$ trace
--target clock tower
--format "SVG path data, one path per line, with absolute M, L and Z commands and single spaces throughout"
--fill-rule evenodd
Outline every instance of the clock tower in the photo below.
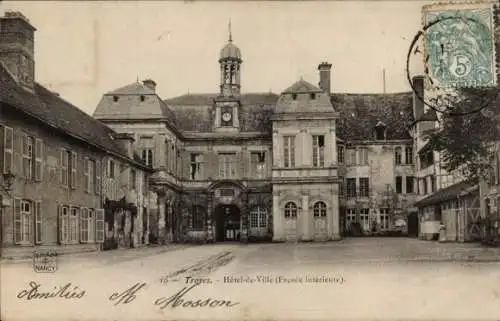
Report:
M 227 44 L 221 49 L 219 61 L 221 78 L 220 76 L 220 91 L 218 96 L 215 100 L 215 129 L 218 131 L 239 131 L 239 118 L 240 96 L 241 83 L 240 82 L 240 69 L 242 62 L 240 49 L 235 45 L 233 43 L 231 29 L 231 23 L 229 23 L 229 35 Z

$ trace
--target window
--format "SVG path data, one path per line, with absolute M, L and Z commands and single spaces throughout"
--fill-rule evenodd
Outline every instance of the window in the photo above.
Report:
M 205 211 L 203 207 L 199 206 L 193 206 L 192 210 L 192 214 L 190 224 L 190 228 L 197 229 L 203 229 L 205 226 Z
M 349 231 L 351 224 L 352 224 L 356 222 L 356 210 L 352 208 L 348 209 L 347 208 L 346 219 L 346 229 L 348 229 Z
M 427 177 L 425 177 L 421 179 L 423 189 L 422 187 L 422 189 L 423 195 L 427 195 L 428 194 L 428 190 Z
M 430 176 L 431 186 L 431 193 L 434 193 L 436 190 L 436 180 L 434 175 L 432 175 Z
M 354 149 L 346 149 L 346 164 L 349 165 L 353 166 L 356 165 L 356 150 Z
M 41 244 L 43 239 L 43 231 L 42 218 L 42 214 L 41 201 L 36 201 L 35 203 L 34 201 L 34 206 L 35 226 L 35 243 L 37 244 Z
M 414 177 L 412 176 L 407 176 L 406 179 L 406 192 L 407 194 L 414 193 Z
M 337 146 L 337 160 L 338 164 L 344 164 L 345 160 L 344 150 L 344 146 Z
M 231 178 L 236 176 L 236 154 L 219 154 L 219 176 L 222 178 Z
M 296 218 L 297 214 L 297 208 L 296 204 L 292 202 L 289 202 L 285 204 L 284 213 L 285 218 L 289 219 L 293 219 Z
M 368 178 L 362 177 L 364 178 L 360 178 L 360 187 L 359 196 L 362 197 L 369 197 L 369 178 Z
M 402 177 L 400 176 L 396 176 L 396 192 L 397 194 L 401 194 L 402 192 Z
M 376 140 L 385 140 L 386 138 L 386 128 L 383 126 L 378 126 L 375 128 L 375 132 Z
M 190 163 L 191 161 L 190 168 L 190 176 L 191 180 L 199 180 L 203 178 L 202 168 L 203 160 L 203 155 L 199 154 L 191 154 L 190 157 Z
M 77 171 L 78 157 L 76 152 L 71 152 L 71 166 L 70 170 L 71 172 L 70 181 L 70 185 L 72 189 L 76 189 L 77 187 Z
M 369 231 L 370 229 L 369 213 L 369 209 L 367 208 L 361 208 L 360 211 L 359 218 L 361 226 L 364 231 Z
M 116 102 L 118 101 L 119 97 L 117 96 L 113 96 L 113 101 Z
M 85 190 L 87 193 L 91 193 L 95 191 L 95 187 L 96 167 L 96 163 L 95 161 L 90 159 L 86 159 L 85 164 L 84 178 Z
M 145 101 L 145 96 L 143 95 L 140 96 L 140 101 L 143 102 Z
M 344 177 L 339 177 L 339 196 L 344 196 L 345 192 L 345 181 Z
M 313 140 L 313 151 L 312 149 L 313 156 L 313 167 L 323 167 L 324 165 L 324 144 L 325 140 L 323 135 L 314 135 L 312 136 Z
M 33 161 L 34 157 L 33 150 L 33 137 L 32 137 L 25 134 L 23 136 L 23 147 L 22 151 L 23 165 L 23 177 L 26 179 L 31 180 L 33 177 Z
M 78 243 L 79 233 L 80 209 L 76 207 L 64 206 L 59 207 L 59 228 L 60 242 L 64 244 L 71 243 Z
M 260 207 L 255 207 L 250 213 L 250 228 L 267 228 L 267 211 L 264 209 Z
M 70 152 L 65 149 L 61 149 L 60 158 L 60 167 L 61 165 L 60 172 L 60 181 L 61 185 L 67 186 L 68 185 L 69 165 L 69 153 Z
M 413 147 L 409 146 L 406 146 L 405 149 L 405 163 L 408 164 L 413 164 Z
M 265 152 L 263 151 L 261 152 L 252 152 L 251 155 L 251 178 L 261 179 L 265 178 L 266 174 L 265 159 Z
M 9 127 L 4 127 L 4 142 L 3 159 L 4 157 L 3 166 L 3 173 L 13 172 L 12 168 L 13 160 L 13 129 Z
M 80 233 L 80 242 L 85 243 L 93 243 L 95 240 L 95 210 L 90 208 L 81 208 Z
M 96 243 L 103 243 L 104 241 L 104 209 L 99 209 L 95 210 L 95 227 L 96 225 L 95 232 L 95 239 Z
M 110 159 L 108 159 L 107 167 L 107 171 L 106 173 L 108 178 L 114 178 L 115 176 L 115 164 L 114 160 Z
M 389 210 L 386 208 L 380 208 L 380 229 L 385 230 L 389 229 Z
M 130 186 L 133 190 L 137 188 L 137 174 L 135 170 L 131 169 L 130 174 Z
M 321 201 L 317 201 L 313 206 L 313 213 L 314 217 L 326 217 L 327 208 L 325 203 Z
M 149 148 L 146 148 L 142 150 L 142 159 L 145 164 L 150 167 L 153 167 L 153 150 Z
M 359 155 L 359 165 L 368 165 L 368 149 L 366 148 L 360 148 L 358 149 Z
M 219 190 L 219 196 L 222 197 L 233 197 L 235 196 L 235 192 L 234 189 L 230 188 L 222 188 L 220 189 Z
M 40 139 L 35 139 L 35 158 L 34 177 L 35 181 L 40 181 L 42 180 L 43 172 L 43 141 Z
M 292 94 L 292 99 L 295 100 L 297 99 L 297 94 L 293 93 L 295 94 Z
M 396 165 L 400 165 L 402 162 L 402 151 L 401 147 L 396 147 L 395 150 L 395 163 Z
M 14 220 L 15 236 L 14 234 L 16 244 L 27 244 L 31 243 L 32 227 L 32 202 L 28 201 L 29 200 L 14 199 Z
M 356 197 L 356 178 L 347 178 L 347 197 Z
M 284 167 L 288 168 L 293 167 L 295 167 L 295 137 L 293 136 L 285 136 L 283 137 L 284 141 Z
M 316 94 L 314 93 L 310 93 L 310 98 L 311 100 L 315 100 L 316 98 Z

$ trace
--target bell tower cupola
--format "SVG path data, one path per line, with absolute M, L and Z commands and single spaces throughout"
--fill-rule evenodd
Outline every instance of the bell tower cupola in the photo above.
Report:
M 228 29 L 228 42 L 221 50 L 219 59 L 221 76 L 220 91 L 221 96 L 226 97 L 238 97 L 240 94 L 241 84 L 240 69 L 242 62 L 240 49 L 235 45 L 233 43 L 231 27 L 231 22 L 229 22 Z

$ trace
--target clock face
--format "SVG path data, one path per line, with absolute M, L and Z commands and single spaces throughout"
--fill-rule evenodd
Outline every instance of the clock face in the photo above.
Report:
M 222 115 L 222 117 L 223 121 L 228 122 L 230 121 L 232 117 L 231 113 L 227 112 L 224 112 Z

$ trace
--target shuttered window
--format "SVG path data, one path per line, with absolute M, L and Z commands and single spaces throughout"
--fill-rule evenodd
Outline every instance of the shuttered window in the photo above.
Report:
M 13 165 L 13 148 L 14 144 L 13 137 L 13 129 L 9 127 L 4 127 L 4 145 L 3 156 L 4 160 L 3 165 L 3 171 L 4 173 L 13 172 L 12 163 Z
M 31 242 L 32 220 L 32 212 L 33 214 L 32 204 L 30 201 L 18 199 L 14 199 L 14 236 L 16 244 L 28 244 Z
M 97 209 L 96 212 L 95 222 L 96 230 L 95 238 L 97 243 L 103 243 L 105 238 L 104 231 L 104 209 Z
M 31 180 L 33 177 L 33 157 L 34 159 L 33 150 L 33 138 L 27 134 L 23 134 L 22 141 L 22 157 L 23 161 L 22 165 L 23 171 L 22 169 L 22 174 L 25 179 Z
M 89 209 L 82 206 L 81 210 L 80 219 L 80 242 L 83 243 L 87 243 L 88 241 L 89 228 L 88 223 Z

